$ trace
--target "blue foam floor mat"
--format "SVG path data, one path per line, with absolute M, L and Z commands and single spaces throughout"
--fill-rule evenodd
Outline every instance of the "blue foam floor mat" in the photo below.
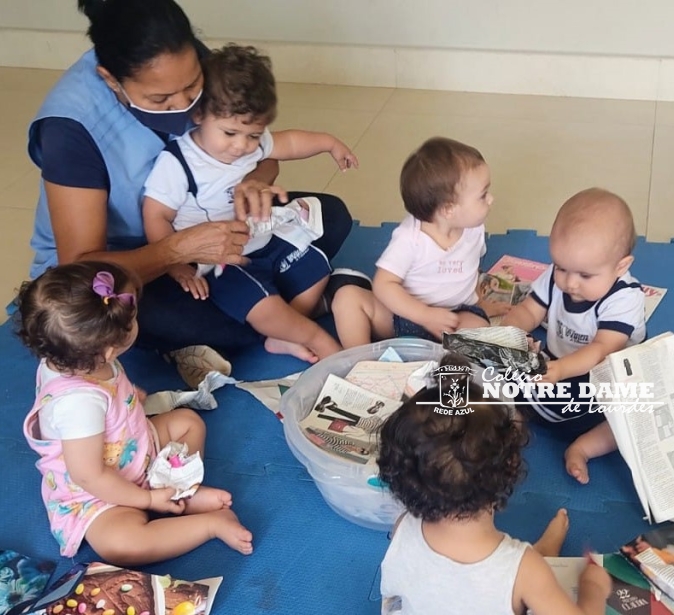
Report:
M 255 553 L 246 558 L 213 541 L 181 557 L 143 569 L 190 580 L 223 575 L 224 579 L 214 604 L 214 615 L 269 613 L 301 615 L 373 614 L 380 612 L 379 566 L 388 544 L 387 534 L 358 527 L 339 517 L 325 504 L 313 481 L 287 448 L 281 424 L 269 410 L 244 391 L 231 387 L 216 392 L 219 408 L 202 414 L 208 428 L 205 483 L 231 490 L 236 513 L 254 535 Z M 580 555 L 587 547 L 608 553 L 647 528 L 627 469 L 618 453 L 591 462 L 591 484 L 583 487 L 566 475 L 561 461 L 565 445 L 546 431 L 534 431 L 526 455 L 530 472 L 496 520 L 500 528 L 520 538 L 534 542 L 556 510 L 563 506 L 569 510 L 570 530 L 562 555 Z M 36 458 L 22 437 L 22 421 L 32 404 L 36 362 L 13 335 L 9 323 L 0 328 L 0 450 L 5 461 L 0 487 L 0 547 L 60 561 L 57 574 L 64 572 L 74 562 L 59 557 L 55 541 L 51 537 L 40 496 L 40 477 L 34 466 Z M 395 224 L 364 228 L 356 224 L 335 262 L 335 266 L 356 268 L 372 274 L 375 260 L 385 247 Z M 121 357 L 132 380 L 149 391 L 180 388 L 181 382 L 173 367 L 154 354 L 134 349 Z M 257 380 L 281 376 L 306 368 L 306 364 L 293 358 L 266 354 L 260 345 L 232 357 L 235 378 Z M 646 284 L 667 287 L 674 267 L 674 244 L 649 244 L 640 239 L 635 250 L 636 262 L 631 271 Z M 547 239 L 527 230 L 490 236 L 484 266 L 488 267 L 504 253 L 547 262 Z M 666 331 L 674 313 L 674 291 L 667 294 L 649 322 L 649 336 Z M 92 561 L 96 555 L 85 545 L 74 561 Z

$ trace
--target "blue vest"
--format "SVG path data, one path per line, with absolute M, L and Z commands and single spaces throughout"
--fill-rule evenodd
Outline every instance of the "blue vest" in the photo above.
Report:
M 120 102 L 96 71 L 97 61 L 94 51 L 90 49 L 62 77 L 48 95 L 29 128 L 29 156 L 40 168 L 42 155 L 39 137 L 39 120 L 50 117 L 68 118 L 79 122 L 91 136 L 98 147 L 106 165 L 110 184 L 107 208 L 107 246 L 109 250 L 134 249 L 146 243 L 143 227 L 141 209 L 144 183 L 158 155 L 166 144 L 151 130 L 142 125 Z M 30 272 L 32 279 L 58 263 L 54 235 L 52 229 L 43 182 L 41 181 L 40 194 L 36 212 L 34 231 L 31 241 L 35 256 Z

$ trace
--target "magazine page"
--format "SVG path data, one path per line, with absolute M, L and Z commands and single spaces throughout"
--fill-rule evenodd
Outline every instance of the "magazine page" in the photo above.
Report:
M 611 591 L 607 599 L 606 614 L 629 613 L 633 615 L 667 615 L 671 613 L 666 604 L 671 607 L 671 603 L 664 594 L 658 591 L 662 601 L 657 598 L 646 578 L 619 554 L 608 554 L 604 555 L 592 553 L 591 558 L 597 564 L 604 567 L 611 577 Z M 551 567 L 558 582 L 573 601 L 577 601 L 580 575 L 587 565 L 587 559 L 583 557 L 545 557 L 546 561 Z
M 587 559 L 584 557 L 544 557 L 546 561 L 551 568 L 557 581 L 571 599 L 576 603 L 578 594 L 579 579 L 580 575 L 587 564 Z M 595 563 L 601 566 L 603 561 L 603 556 L 600 554 L 593 553 L 589 555 Z M 529 609 L 526 615 L 536 615 L 533 611 Z
M 412 373 L 427 365 L 429 372 L 438 366 L 436 361 L 421 361 L 395 362 L 372 360 L 364 360 L 357 362 L 345 377 L 347 381 L 362 388 L 392 400 L 400 400 L 404 398 L 407 382 Z
M 0 615 L 11 615 L 23 613 L 43 593 L 56 566 L 55 562 L 26 556 L 11 550 L 0 550 Z
M 671 600 L 674 596 L 674 525 L 670 523 L 660 528 L 641 534 L 621 548 L 621 553 L 644 574 L 649 581 Z
M 56 615 L 60 613 L 91 613 L 111 611 L 117 614 L 132 613 L 154 615 L 209 615 L 215 595 L 223 577 L 218 577 L 192 582 L 174 579 L 168 575 L 156 575 L 95 562 L 85 566 L 79 565 L 60 579 L 44 598 L 39 601 L 37 614 Z
M 668 332 L 641 344 L 629 348 L 609 356 L 616 385 L 610 392 L 614 397 L 605 397 L 599 389 L 594 400 L 607 415 L 620 413 L 623 417 L 611 417 L 608 422 L 612 427 L 616 420 L 624 419 L 626 429 L 618 432 L 616 439 L 624 437 L 624 430 L 630 434 L 635 455 L 632 461 L 637 466 L 654 520 L 658 522 L 674 519 L 674 380 L 670 377 L 674 370 L 674 334 Z
M 531 283 L 539 277 L 547 268 L 547 264 L 508 255 L 504 255 L 485 273 L 481 275 L 478 284 L 478 295 L 480 299 L 492 303 L 503 303 L 515 305 L 523 301 L 530 291 Z M 490 318 L 491 325 L 499 325 L 502 320 L 502 316 L 494 316 Z
M 666 288 L 656 287 L 644 284 L 641 285 L 645 296 L 645 320 L 648 321 L 648 320 L 666 294 L 667 290 Z
M 308 417 L 300 422 L 300 426 L 308 438 L 316 445 L 336 455 L 364 464 L 374 460 L 377 454 L 378 442 L 377 434 L 385 418 L 397 409 L 401 404 L 401 400 L 392 400 L 362 388 L 330 373 Z

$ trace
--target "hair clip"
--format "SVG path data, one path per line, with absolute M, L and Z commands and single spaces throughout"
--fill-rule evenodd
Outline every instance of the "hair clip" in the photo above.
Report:
M 104 271 L 98 271 L 95 276 L 92 284 L 92 288 L 95 293 L 103 298 L 103 303 L 108 306 L 110 298 L 116 298 L 122 303 L 129 305 L 134 305 L 136 300 L 134 293 L 114 293 L 114 278 L 111 273 Z

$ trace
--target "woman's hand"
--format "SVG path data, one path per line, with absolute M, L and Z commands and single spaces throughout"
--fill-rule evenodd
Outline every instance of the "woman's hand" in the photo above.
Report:
M 203 278 L 197 277 L 195 268 L 191 265 L 184 264 L 182 265 L 174 265 L 169 268 L 167 273 L 182 287 L 185 292 L 190 292 L 195 299 L 206 299 L 209 295 L 209 291 L 208 282 Z
M 236 220 L 234 221 L 207 222 L 175 233 L 164 241 L 172 241 L 172 250 L 174 254 L 170 261 L 174 264 L 184 264 L 196 262 L 206 264 L 217 264 L 224 265 L 228 264 L 243 265 L 249 261 L 245 257 L 241 256 L 243 249 L 249 238 L 249 228 L 245 222 Z
M 288 199 L 286 190 L 280 186 L 270 185 L 255 179 L 246 179 L 235 187 L 234 196 L 234 207 L 236 214 L 238 220 L 245 221 L 249 216 L 256 220 L 268 220 L 270 216 L 273 198 L 277 196 L 282 203 L 286 203 Z

